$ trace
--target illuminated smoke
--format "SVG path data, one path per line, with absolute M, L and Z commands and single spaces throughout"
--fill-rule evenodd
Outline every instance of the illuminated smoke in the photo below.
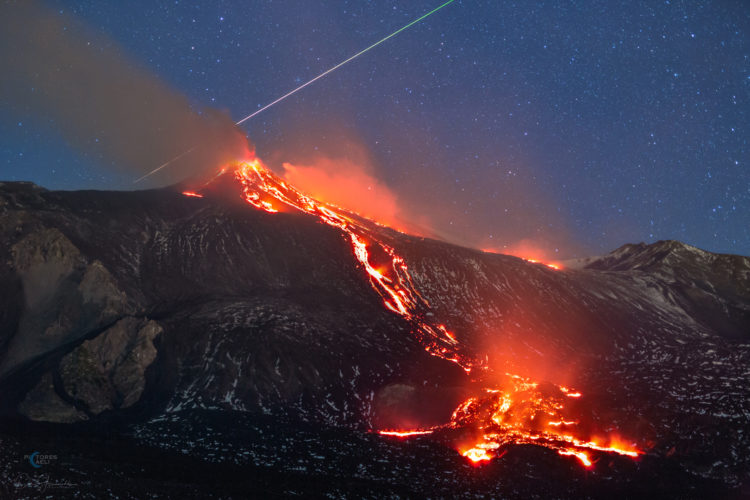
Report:
M 0 7 L 0 101 L 5 108 L 20 116 L 35 115 L 40 123 L 54 122 L 55 129 L 71 145 L 84 154 L 98 160 L 98 165 L 140 174 L 147 172 L 182 151 L 200 144 L 194 153 L 182 159 L 170 173 L 171 178 L 157 177 L 160 182 L 173 181 L 231 161 L 248 157 L 250 153 L 246 138 L 225 112 L 192 106 L 188 99 L 127 57 L 112 40 L 88 28 L 79 21 L 34 2 L 4 2 Z
M 296 165 L 285 162 L 283 178 L 314 198 L 325 200 L 330 203 L 347 209 L 391 227 L 399 228 L 404 226 L 404 222 L 396 195 L 391 189 L 372 174 L 367 167 L 346 159 L 334 159 L 320 157 L 310 164 Z

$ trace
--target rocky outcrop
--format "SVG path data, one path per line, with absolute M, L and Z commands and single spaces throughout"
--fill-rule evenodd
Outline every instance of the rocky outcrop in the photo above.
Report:
M 56 391 L 52 372 L 49 372 L 43 375 L 35 387 L 29 392 L 18 408 L 19 412 L 32 420 L 62 423 L 71 423 L 81 421 L 87 419 L 87 415 L 65 400 Z
M 109 410 L 128 408 L 137 402 L 143 393 L 146 383 L 145 371 L 156 359 L 157 352 L 153 341 L 164 329 L 155 321 L 129 317 L 123 319 L 93 339 L 87 340 L 61 358 L 57 368 L 46 373 L 19 406 L 19 411 L 32 420 L 56 422 L 67 422 L 83 420 Z
M 9 338 L 7 351 L 0 362 L 0 374 L 6 373 L 27 361 L 53 351 L 67 344 L 79 340 L 131 312 L 127 297 L 120 289 L 112 275 L 99 260 L 89 260 L 80 251 L 59 229 L 42 226 L 31 231 L 10 247 L 10 253 L 12 257 L 11 266 L 22 287 L 24 307 L 19 319 L 17 332 Z

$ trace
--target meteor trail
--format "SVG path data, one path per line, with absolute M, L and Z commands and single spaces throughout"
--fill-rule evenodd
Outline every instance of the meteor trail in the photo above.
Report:
M 456 0 L 449 0 L 399 29 L 350 57 L 327 70 L 303 84 L 243 118 L 236 122 L 235 125 L 240 125 L 267 109 L 278 103 L 301 90 L 351 61 L 362 55 L 424 19 L 454 2 Z M 170 160 L 133 182 L 137 183 L 143 180 L 166 167 L 196 149 L 197 145 Z
M 434 13 L 456 0 L 450 0 L 396 31 L 336 65 L 277 99 L 235 123 L 239 125 L 252 118 L 258 114 L 320 79 L 356 58 L 372 49 Z
M 197 148 L 199 146 L 195 146 L 166 162 L 150 172 L 139 178 L 133 182 L 135 184 L 157 172 L 171 164 L 173 162 L 179 159 L 188 154 Z

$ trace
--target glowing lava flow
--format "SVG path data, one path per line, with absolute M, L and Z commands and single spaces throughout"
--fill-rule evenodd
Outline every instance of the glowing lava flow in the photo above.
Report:
M 527 262 L 536 264 L 540 264 L 552 269 L 557 270 L 561 270 L 562 268 L 561 264 L 557 263 L 547 262 L 543 262 L 538 260 L 534 258 L 530 258 L 524 257 L 515 253 L 504 254 L 506 255 L 512 255 L 520 258 Z M 486 253 L 503 254 L 504 252 L 490 248 L 482 248 L 481 250 Z
M 500 446 L 484 446 L 484 447 L 480 444 L 475 447 L 468 450 L 462 452 L 462 455 L 470 460 L 475 463 L 492 460 L 493 456 L 488 453 L 488 450 L 493 450 Z
M 435 431 L 430 429 L 428 430 L 405 430 L 407 431 L 399 430 L 382 430 L 378 431 L 378 434 L 386 436 L 399 437 L 410 437 L 420 435 L 424 435 L 431 434 Z
M 558 265 L 554 264 L 541 262 L 537 260 L 533 259 L 523 259 L 527 261 L 527 262 L 541 264 L 546 266 L 552 269 L 559 270 L 561 269 Z
M 546 447 L 556 451 L 561 455 L 576 457 L 586 467 L 592 465 L 587 450 L 619 454 L 635 458 L 640 453 L 632 447 L 616 443 L 605 445 L 593 440 L 582 439 L 572 436 L 579 421 L 566 418 L 566 398 L 575 395 L 580 398 L 581 393 L 571 393 L 569 389 L 559 386 L 540 387 L 537 383 L 516 375 L 506 374 L 508 380 L 503 385 L 503 389 L 484 389 L 485 395 L 468 399 L 454 411 L 448 427 L 456 428 L 473 427 L 480 431 L 481 437 L 464 455 L 474 461 L 477 456 L 483 456 L 490 450 L 496 450 L 508 444 L 530 444 Z
M 446 424 L 422 430 L 382 430 L 379 435 L 403 438 L 442 431 L 451 432 L 469 428 L 480 435 L 471 446 L 458 448 L 460 453 L 477 465 L 502 455 L 500 450 L 511 444 L 531 444 L 552 449 L 561 455 L 575 457 L 586 467 L 593 465 L 588 453 L 592 451 L 637 457 L 640 453 L 632 447 L 614 443 L 606 444 L 574 435 L 579 421 L 568 414 L 566 404 L 583 395 L 566 387 L 547 385 L 542 388 L 536 383 L 517 375 L 507 374 L 500 388 L 484 389 L 480 394 L 461 403 Z M 272 213 L 292 209 L 317 217 L 320 221 L 341 230 L 350 241 L 355 258 L 366 272 L 372 288 L 381 296 L 385 307 L 409 321 L 418 340 L 428 353 L 457 364 L 469 374 L 477 370 L 489 371 L 486 365 L 461 350 L 458 338 L 442 324 L 430 324 L 425 319 L 431 307 L 415 287 L 406 264 L 393 248 L 381 241 L 376 230 L 361 217 L 338 207 L 315 200 L 296 190 L 268 170 L 259 159 L 237 165 L 233 173 L 241 184 L 245 201 L 256 208 Z M 190 192 L 183 192 L 188 196 L 200 195 Z
M 365 270 L 373 287 L 382 298 L 385 306 L 411 323 L 420 342 L 428 353 L 459 364 L 468 374 L 477 364 L 455 348 L 457 342 L 455 336 L 442 325 L 433 326 L 418 318 L 417 310 L 429 310 L 429 306 L 416 289 L 403 259 L 395 253 L 393 248 L 377 240 L 370 229 L 356 220 L 357 216 L 338 208 L 315 200 L 294 189 L 263 166 L 259 159 L 239 164 L 234 174 L 242 185 L 244 199 L 254 207 L 270 212 L 277 212 L 283 205 L 316 216 L 323 222 L 342 230 L 350 239 L 355 257 Z M 376 246 L 379 252 L 390 260 L 385 269 L 376 268 L 372 263 L 368 247 Z

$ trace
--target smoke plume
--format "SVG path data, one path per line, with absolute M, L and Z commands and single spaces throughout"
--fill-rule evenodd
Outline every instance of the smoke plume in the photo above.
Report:
M 293 185 L 313 197 L 353 211 L 359 214 L 396 229 L 415 234 L 425 234 L 424 225 L 415 224 L 413 220 L 421 220 L 424 224 L 424 218 L 403 213 L 397 196 L 384 182 L 380 181 L 366 164 L 358 163 L 346 158 L 332 158 L 317 156 L 306 164 L 283 163 L 284 172 L 283 177 Z
M 264 157 L 283 178 L 295 187 L 314 198 L 352 211 L 395 229 L 415 235 L 432 236 L 431 222 L 423 213 L 405 209 L 404 200 L 383 177 L 365 142 L 353 132 L 336 125 L 332 120 L 325 123 L 311 123 L 298 119 L 284 129 L 291 137 Z M 321 131 L 325 137 L 319 139 Z
M 192 147 L 198 148 L 153 178 L 161 183 L 174 181 L 249 155 L 252 151 L 246 139 L 227 114 L 213 109 L 197 109 L 185 97 L 129 58 L 112 40 L 89 29 L 79 21 L 34 2 L 5 2 L 0 7 L 0 101 L 4 107 L 21 116 L 53 121 L 56 129 L 73 147 L 88 155 L 100 158 L 103 166 L 131 172 L 137 178 Z

